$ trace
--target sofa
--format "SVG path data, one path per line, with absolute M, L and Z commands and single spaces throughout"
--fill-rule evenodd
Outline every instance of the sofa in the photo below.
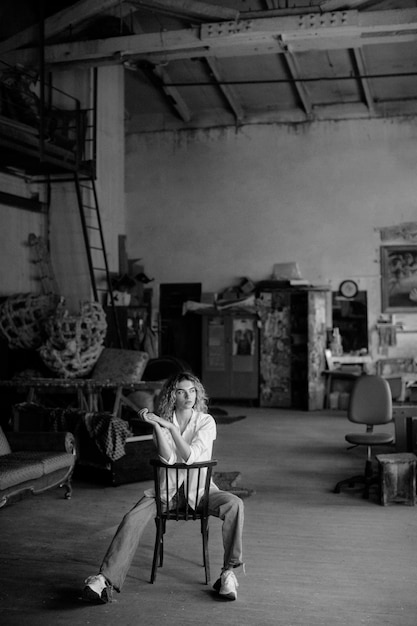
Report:
M 11 502 L 18 500 L 29 493 L 38 494 L 58 486 L 65 486 L 65 498 L 70 499 L 72 494 L 71 480 L 76 458 L 75 438 L 70 432 L 11 432 L 6 434 L 0 426 L 0 508 Z

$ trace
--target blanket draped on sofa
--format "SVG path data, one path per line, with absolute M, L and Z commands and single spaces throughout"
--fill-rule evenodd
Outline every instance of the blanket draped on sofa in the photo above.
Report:
M 25 415 L 30 422 L 41 424 L 41 430 L 62 431 L 68 431 L 73 433 L 76 439 L 82 437 L 82 432 L 86 431 L 102 453 L 112 461 L 118 460 L 125 455 L 125 446 L 126 440 L 132 433 L 127 422 L 106 412 L 88 412 L 73 408 L 49 408 L 33 403 L 26 402 L 15 405 L 14 411 L 19 413 L 19 421 L 24 420 Z

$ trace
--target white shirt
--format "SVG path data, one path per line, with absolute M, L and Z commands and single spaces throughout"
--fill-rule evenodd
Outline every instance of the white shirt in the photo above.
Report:
M 171 453 L 168 459 L 159 456 L 162 461 L 170 465 L 176 463 L 185 463 L 188 465 L 198 462 L 206 461 L 212 458 L 213 443 L 216 438 L 216 425 L 215 421 L 211 415 L 199 412 L 193 411 L 191 417 L 185 429 L 182 434 L 183 439 L 188 443 L 191 449 L 190 455 L 187 460 L 182 459 L 177 453 L 175 443 L 169 430 L 162 427 L 162 432 L 167 441 Z M 195 496 L 197 485 L 197 476 L 198 470 L 191 470 L 190 475 L 190 492 L 189 503 L 191 507 L 195 508 L 198 504 L 203 494 L 206 474 L 205 468 L 201 473 L 197 502 Z M 169 501 L 175 496 L 177 490 L 175 483 L 175 472 L 173 471 L 173 476 L 168 476 L 168 487 Z M 165 472 L 161 471 L 161 498 L 165 501 L 164 493 L 166 493 Z M 183 484 L 186 474 L 186 470 L 179 470 L 179 487 Z M 155 492 L 153 488 L 144 492 L 146 496 L 155 497 Z M 211 480 L 210 491 L 219 489 Z M 173 422 L 178 428 L 179 426 L 175 412 L 174 411 Z

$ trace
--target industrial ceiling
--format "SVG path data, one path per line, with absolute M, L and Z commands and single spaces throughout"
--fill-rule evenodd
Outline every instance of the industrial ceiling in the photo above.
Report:
M 191 128 L 258 123 L 299 123 L 320 120 L 406 116 L 417 115 L 417 10 L 416 1 L 330 0 L 84 0 L 77 2 L 43 0 L 36 15 L 31 13 L 26 2 L 26 22 L 10 18 L 19 10 L 19 2 L 5 3 L 0 10 L 0 61 L 36 68 L 42 62 L 47 70 L 119 64 L 126 68 L 126 106 L 129 120 L 137 132 L 174 128 Z

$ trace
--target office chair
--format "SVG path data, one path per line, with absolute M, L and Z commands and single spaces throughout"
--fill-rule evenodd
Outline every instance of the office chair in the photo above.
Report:
M 373 476 L 372 465 L 372 446 L 391 445 L 395 439 L 392 434 L 385 432 L 374 433 L 374 426 L 388 423 L 392 421 L 392 399 L 389 384 L 384 378 L 376 375 L 363 375 L 356 380 L 351 393 L 348 411 L 348 418 L 352 423 L 363 424 L 367 427 L 365 432 L 348 433 L 345 437 L 346 441 L 354 446 L 362 445 L 368 447 L 364 475 L 356 475 L 338 482 L 334 489 L 334 493 L 340 493 L 341 487 L 346 485 L 352 488 L 358 483 L 364 485 L 363 497 L 368 499 L 370 486 L 378 482 L 378 475 Z
M 151 583 L 155 582 L 158 563 L 162 568 L 164 551 L 164 535 L 166 531 L 166 524 L 167 520 L 184 521 L 191 521 L 200 520 L 203 550 L 203 562 L 205 570 L 205 583 L 208 584 L 210 580 L 210 572 L 208 548 L 208 497 L 213 467 L 218 464 L 216 460 L 200 462 L 189 465 L 182 463 L 168 465 L 159 460 L 152 459 L 150 462 L 154 470 L 154 476 L 155 494 L 157 511 L 155 519 L 156 527 L 156 534 L 151 577 Z M 196 502 L 197 494 L 201 495 L 198 506 L 194 509 L 190 504 Z M 166 502 L 170 502 L 167 508 Z M 163 488 L 160 483 L 164 482 Z

